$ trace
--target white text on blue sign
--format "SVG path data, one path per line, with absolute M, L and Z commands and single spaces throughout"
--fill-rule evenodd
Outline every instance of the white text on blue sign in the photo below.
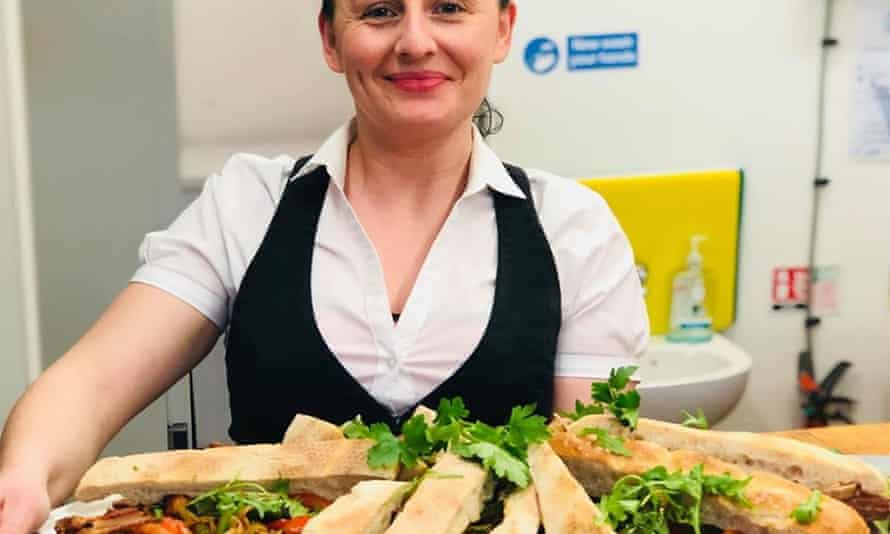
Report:
M 568 52 L 567 57 L 569 70 L 605 69 L 610 68 L 632 68 L 638 66 L 639 58 L 637 33 L 621 33 L 617 34 L 581 35 L 568 36 Z

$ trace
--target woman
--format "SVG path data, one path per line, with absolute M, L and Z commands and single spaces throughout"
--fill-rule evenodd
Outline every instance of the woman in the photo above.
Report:
M 647 342 L 648 325 L 629 244 L 602 199 L 577 184 L 548 174 L 505 166 L 485 144 L 472 119 L 487 89 L 493 64 L 503 61 L 510 47 L 517 6 L 508 0 L 325 0 L 318 20 L 325 58 L 331 69 L 344 75 L 355 102 L 355 118 L 335 133 L 309 158 L 234 156 L 206 186 L 200 197 L 166 230 L 148 235 L 141 249 L 143 264 L 129 285 L 85 336 L 29 389 L 9 418 L 0 449 L 0 534 L 24 534 L 70 493 L 80 476 L 122 425 L 199 362 L 225 330 L 233 422 L 229 434 L 238 442 L 277 441 L 297 410 L 339 422 L 361 412 L 365 419 L 397 425 L 418 403 L 434 404 L 442 396 L 462 396 L 478 418 L 501 421 L 515 404 L 535 402 L 544 414 L 589 396 L 589 382 L 638 354 Z

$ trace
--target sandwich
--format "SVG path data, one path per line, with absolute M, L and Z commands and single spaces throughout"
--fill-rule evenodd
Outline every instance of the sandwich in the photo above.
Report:
M 283 438 L 282 443 L 286 444 L 298 441 L 324 441 L 346 439 L 340 427 L 326 421 L 310 416 L 301 414 L 297 414 L 288 427 Z
M 393 517 L 402 504 L 412 484 L 403 482 L 379 480 L 380 481 L 363 481 L 355 485 L 349 493 L 340 497 L 309 520 L 303 530 L 303 534 L 382 534 L 390 525 Z
M 75 491 L 75 498 L 83 502 L 115 495 L 123 497 L 105 515 L 93 518 L 71 517 L 57 521 L 55 528 L 59 534 L 258 534 L 278 531 L 284 534 L 298 534 L 310 519 L 335 499 L 350 492 L 359 482 L 373 480 L 393 480 L 397 472 L 396 468 L 370 467 L 365 458 L 373 444 L 370 440 L 313 441 L 299 440 L 291 444 L 235 446 L 195 450 L 184 450 L 104 458 L 87 471 Z
M 481 466 L 449 453 L 443 453 L 432 468 L 436 475 L 424 477 L 401 511 L 385 534 L 463 534 L 471 524 L 480 519 L 489 486 L 486 470 Z
M 642 440 L 628 440 L 623 443 L 624 453 L 617 453 L 603 446 L 598 434 L 585 432 L 590 422 L 583 419 L 569 425 L 554 424 L 550 444 L 588 494 L 600 499 L 600 508 L 616 532 L 654 532 L 685 525 L 700 533 L 703 524 L 744 534 L 867 534 L 869 529 L 864 519 L 851 508 L 830 496 L 817 494 L 801 485 L 771 473 L 745 470 L 694 450 L 670 450 L 656 443 Z
M 881 476 L 860 462 L 832 453 L 780 439 L 753 435 L 699 430 L 639 418 L 640 394 L 629 385 L 636 367 L 613 369 L 607 382 L 591 384 L 591 404 L 576 403 L 575 413 L 563 413 L 552 420 L 550 445 L 589 495 L 599 499 L 599 507 L 606 520 L 619 534 L 643 532 L 673 532 L 685 528 L 699 534 L 707 524 L 740 534 L 779 533 L 868 533 L 867 515 L 862 515 L 842 501 L 844 487 L 876 489 Z
M 538 503 L 538 493 L 535 484 L 531 484 L 524 489 L 516 490 L 504 499 L 503 519 L 491 532 L 491 534 L 538 534 L 541 523 L 541 518 Z
M 563 534 L 614 534 L 614 530 L 604 522 L 600 510 L 593 502 L 582 486 L 572 475 L 564 463 L 547 443 L 535 446 L 529 453 L 529 460 L 536 490 L 545 532 Z
M 627 440 L 641 440 L 657 444 L 670 451 L 693 450 L 743 469 L 771 473 L 805 486 L 848 504 L 868 521 L 890 519 L 890 501 L 887 478 L 875 468 L 853 457 L 842 455 L 823 448 L 787 438 L 744 432 L 729 432 L 700 429 L 655 420 L 640 418 L 634 430 L 620 424 L 615 418 L 605 415 L 590 415 L 568 426 L 570 432 L 592 427 L 604 429 Z
M 385 423 L 364 424 L 359 417 L 340 426 L 304 415 L 295 416 L 281 445 L 237 446 L 199 451 L 179 451 L 100 460 L 84 477 L 75 494 L 79 500 L 93 500 L 115 493 L 126 497 L 102 517 L 62 519 L 56 525 L 57 534 L 527 534 L 703 534 L 867 534 L 867 520 L 884 518 L 883 477 L 867 466 L 848 457 L 775 437 L 699 430 L 638 418 L 639 393 L 627 388 L 632 368 L 614 370 L 608 382 L 592 386 L 594 405 L 576 405 L 576 413 L 557 415 L 549 424 L 529 406 L 515 407 L 505 425 L 493 426 L 471 420 L 461 398 L 443 399 L 435 411 L 420 406 L 395 434 Z
M 544 418 L 534 414 L 534 406 L 515 407 L 505 425 L 493 426 L 477 421 L 471 422 L 468 411 L 460 398 L 442 400 L 436 411 L 420 406 L 403 425 L 400 437 L 395 436 L 389 428 L 379 423 L 366 427 L 359 418 L 343 426 L 347 438 L 371 438 L 378 444 L 369 451 L 368 461 L 370 465 L 400 463 L 400 478 L 414 477 L 414 489 L 386 533 L 399 534 L 421 532 L 428 534 L 480 534 L 493 532 L 497 534 L 537 534 L 540 526 L 536 489 L 532 483 L 527 455 L 529 446 L 546 441 L 549 435 Z
M 371 468 L 366 461 L 368 450 L 375 444 L 367 440 L 338 440 L 334 441 L 303 441 L 290 444 L 235 446 L 196 450 L 179 450 L 101 459 L 87 471 L 75 491 L 75 499 L 83 501 L 97 500 L 118 493 L 131 502 L 151 504 L 172 493 L 193 497 L 236 480 L 252 482 L 267 488 L 283 480 L 288 481 L 290 493 L 311 493 L 327 499 L 333 499 L 348 492 L 358 481 L 374 479 L 395 479 L 397 468 Z

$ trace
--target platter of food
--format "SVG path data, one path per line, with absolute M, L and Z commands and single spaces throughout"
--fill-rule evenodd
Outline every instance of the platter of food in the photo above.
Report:
M 71 503 L 54 510 L 39 534 L 481 534 L 643 534 L 647 533 L 844 534 L 886 533 L 890 504 L 886 475 L 890 462 L 845 455 L 787 438 L 760 434 L 709 430 L 702 419 L 690 416 L 683 425 L 639 418 L 639 393 L 628 386 L 633 367 L 614 370 L 608 382 L 592 385 L 591 404 L 578 403 L 574 412 L 556 414 L 548 421 L 529 406 L 516 406 L 503 425 L 494 425 L 474 420 L 461 398 L 443 399 L 435 411 L 421 406 L 398 430 L 356 419 L 339 425 L 298 414 L 280 444 L 236 446 L 187 451 L 173 451 L 101 459 L 83 477 Z

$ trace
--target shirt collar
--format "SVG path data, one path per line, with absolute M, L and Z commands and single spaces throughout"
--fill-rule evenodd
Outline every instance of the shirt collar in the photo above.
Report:
M 489 187 L 504 194 L 525 199 L 525 195 L 513 180 L 496 154 L 485 142 L 478 129 L 473 126 L 473 144 L 467 185 L 463 197 L 471 196 Z M 348 148 L 355 135 L 354 121 L 350 120 L 339 128 L 328 137 L 312 157 L 297 174 L 294 179 L 304 176 L 321 166 L 325 167 L 332 181 L 342 190 L 344 190 Z

